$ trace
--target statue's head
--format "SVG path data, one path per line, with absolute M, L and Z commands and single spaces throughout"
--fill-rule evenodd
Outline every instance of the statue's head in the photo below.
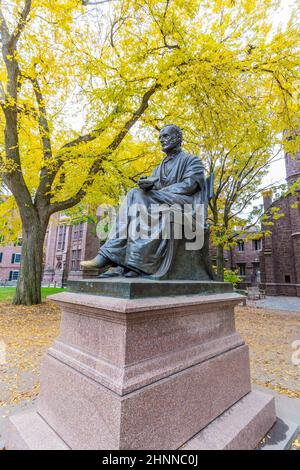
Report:
M 159 137 L 163 152 L 167 153 L 171 151 L 176 148 L 180 148 L 181 147 L 182 139 L 182 130 L 178 126 L 171 124 L 163 127 L 160 132 Z

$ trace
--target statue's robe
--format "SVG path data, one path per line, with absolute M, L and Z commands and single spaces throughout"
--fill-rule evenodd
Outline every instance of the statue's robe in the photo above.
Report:
M 153 204 L 164 205 L 168 207 L 176 205 L 180 208 L 185 204 L 191 204 L 193 208 L 197 204 L 205 203 L 207 201 L 204 166 L 200 159 L 181 150 L 180 152 L 174 155 L 165 157 L 159 166 L 153 171 L 152 176 L 159 178 L 153 189 L 147 191 L 137 188 L 130 190 L 126 198 L 125 221 L 123 217 L 123 223 L 128 225 L 130 221 L 129 208 L 134 204 L 143 204 L 150 211 Z M 125 239 L 109 236 L 107 241 L 101 247 L 99 252 L 117 265 L 143 273 L 154 275 L 158 272 L 163 263 L 168 251 L 168 245 L 172 241 L 169 239 L 164 239 L 161 235 L 163 228 L 161 221 L 157 225 L 156 229 L 159 233 L 157 238 L 144 238 L 133 239 L 130 235 Z

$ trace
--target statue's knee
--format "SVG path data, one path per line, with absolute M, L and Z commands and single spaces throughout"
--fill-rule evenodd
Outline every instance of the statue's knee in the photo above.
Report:
M 139 192 L 139 188 L 134 188 L 130 190 L 129 189 L 128 196 L 133 196 L 138 190 Z
M 132 202 L 133 201 L 137 201 L 144 197 L 144 191 L 139 188 L 134 188 L 129 191 L 128 195 Z

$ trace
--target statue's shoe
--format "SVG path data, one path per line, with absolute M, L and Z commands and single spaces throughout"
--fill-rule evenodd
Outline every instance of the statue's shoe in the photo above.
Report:
M 119 277 L 124 275 L 124 268 L 123 268 L 119 266 L 114 268 L 109 268 L 108 270 L 103 273 L 102 273 L 97 277 L 100 278 L 106 278 L 115 277 Z
M 139 277 L 140 275 L 140 274 L 132 270 L 129 271 L 124 274 L 124 277 L 128 278 L 132 278 Z
M 105 261 L 109 261 L 108 260 L 99 254 L 93 259 L 91 260 L 82 261 L 80 264 L 81 268 L 86 269 L 98 269 L 105 266 Z

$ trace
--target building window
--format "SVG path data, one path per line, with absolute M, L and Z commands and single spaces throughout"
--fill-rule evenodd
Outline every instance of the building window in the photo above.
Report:
M 241 252 L 245 251 L 245 246 L 244 241 L 238 241 L 238 251 Z
M 83 236 L 83 230 L 84 224 L 82 221 L 81 223 L 73 226 L 73 232 L 72 236 L 73 240 L 82 240 Z
M 241 276 L 245 276 L 246 274 L 246 264 L 244 263 L 240 263 L 238 264 L 237 264 L 239 272 L 240 277 Z
M 66 225 L 60 225 L 58 228 L 58 235 L 57 250 L 62 251 L 65 249 L 66 228 Z
M 77 240 L 78 236 L 78 225 L 74 225 L 73 228 L 72 233 L 73 231 L 72 236 L 73 240 Z
M 76 271 L 80 270 L 81 252 L 81 250 L 72 250 L 71 265 L 71 269 L 72 271 Z
M 79 225 L 79 239 L 82 240 L 83 236 L 83 232 L 84 224 L 82 221 Z
M 290 275 L 285 275 L 285 283 L 291 283 L 291 279 Z
M 9 276 L 9 281 L 17 281 L 19 276 L 19 271 L 10 271 Z
M 3 252 L 1 252 L 0 255 L 0 264 L 2 262 L 3 256 Z
M 257 239 L 259 240 L 253 240 L 252 242 L 253 246 L 253 250 L 258 251 L 262 250 L 261 249 L 261 239 Z
M 71 270 L 74 271 L 76 267 L 76 250 L 72 250 L 71 265 Z
M 13 253 L 12 256 L 11 262 L 12 264 L 16 264 L 20 263 L 21 259 L 21 254 L 17 253 Z

